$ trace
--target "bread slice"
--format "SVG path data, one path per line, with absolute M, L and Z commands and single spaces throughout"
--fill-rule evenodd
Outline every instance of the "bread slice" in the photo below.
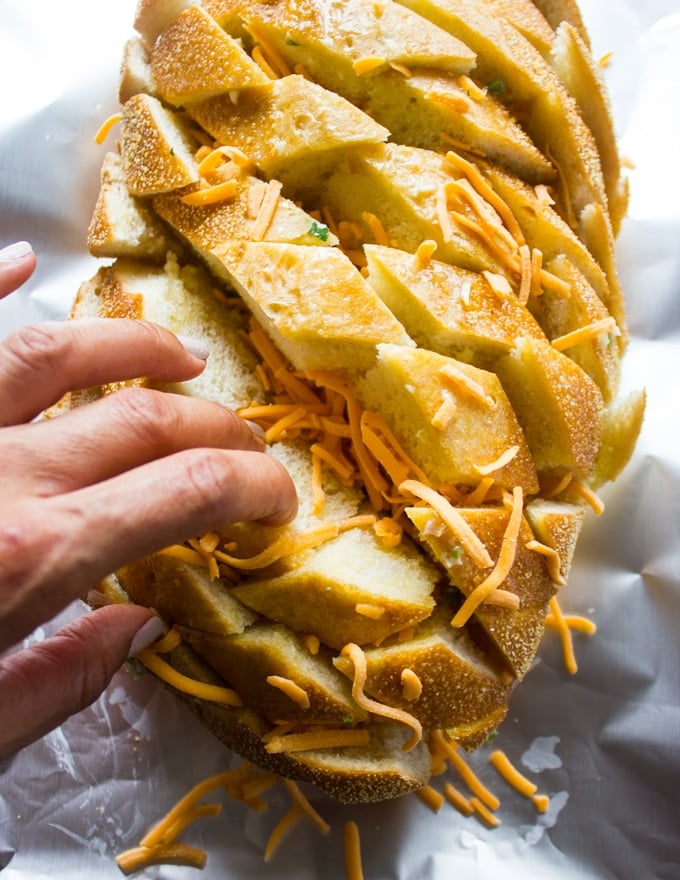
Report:
M 158 97 L 149 60 L 149 51 L 140 35 L 135 35 L 127 40 L 124 47 L 120 70 L 118 94 L 120 105 L 124 104 L 133 96 L 140 93 L 144 93 L 154 97 Z
M 492 15 L 502 17 L 511 24 L 544 56 L 550 51 L 554 38 L 554 31 L 535 3 L 530 0 L 488 0 L 484 5 L 487 12 Z
M 442 484 L 477 486 L 486 466 L 493 465 L 510 448 L 516 453 L 508 463 L 500 465 L 493 471 L 495 482 L 508 488 L 520 485 L 530 494 L 538 490 L 535 468 L 525 438 L 498 379 L 495 374 L 423 349 L 381 344 L 378 348 L 378 359 L 375 367 L 357 381 L 356 392 L 364 407 L 382 415 L 411 457 L 419 465 L 435 486 Z M 455 409 L 449 422 L 439 426 L 436 417 L 445 400 L 453 401 Z
M 296 245 L 261 242 L 244 242 L 218 246 L 212 250 L 229 274 L 232 282 L 279 349 L 299 371 L 336 370 L 352 375 L 366 370 L 375 362 L 375 346 L 384 339 L 404 347 L 413 344 L 404 329 L 344 254 L 338 249 L 312 248 Z
M 192 102 L 237 89 L 265 84 L 269 79 L 259 66 L 249 57 L 236 40 L 232 39 L 199 5 L 192 5 L 161 31 L 150 52 L 150 65 L 155 85 L 162 100 L 177 107 L 183 107 Z
M 252 160 L 266 177 L 279 179 L 291 187 L 298 181 L 318 180 L 342 155 L 362 145 L 380 143 L 389 137 L 389 131 L 343 98 L 298 75 L 293 75 L 272 81 L 265 85 L 207 99 L 188 108 L 191 117 L 217 141 L 240 149 Z
M 506 608 L 485 603 L 476 609 L 475 616 L 490 640 L 502 654 L 514 676 L 521 679 L 529 669 L 542 635 L 549 601 L 554 594 L 556 586 L 547 570 L 543 557 L 525 546 L 535 537 L 527 521 L 523 518 L 513 564 L 503 583 L 503 589 L 516 595 L 520 602 L 519 609 Z M 436 559 L 448 570 L 451 581 L 463 596 L 468 596 L 484 579 L 488 573 L 477 566 L 466 552 L 452 553 L 459 544 L 448 529 L 443 528 L 437 514 L 426 507 L 414 507 L 407 510 L 407 515 L 417 529 L 421 539 Z M 510 514 L 504 507 L 456 508 L 484 543 L 494 562 L 498 557 Z
M 168 251 L 178 247 L 176 238 L 140 198 L 131 195 L 126 185 L 122 159 L 118 153 L 108 151 L 101 166 L 101 186 L 87 233 L 88 250 L 95 257 L 135 257 L 163 262 Z
M 199 181 L 198 166 L 194 154 L 198 146 L 176 115 L 162 105 L 157 98 L 141 93 L 130 98 L 122 107 L 122 121 L 121 152 L 126 184 L 130 193 L 135 196 L 146 196 L 169 191 Z
M 533 0 L 534 4 L 553 28 L 557 30 L 562 22 L 567 22 L 576 30 L 586 46 L 590 47 L 590 38 L 577 2 L 573 0 Z
M 495 361 L 513 347 L 515 338 L 520 336 L 544 337 L 543 332 L 533 316 L 512 294 L 502 298 L 483 275 L 434 259 L 423 262 L 419 257 L 396 248 L 370 244 L 364 246 L 367 261 L 367 279 L 419 346 L 489 370 Z
M 558 573 L 564 584 L 566 584 L 580 533 L 585 519 L 585 510 L 582 505 L 572 504 L 544 499 L 535 499 L 525 506 L 525 515 L 537 540 L 557 553 Z M 556 583 L 557 578 L 550 573 Z
M 407 641 L 367 648 L 365 652 L 367 667 L 365 691 L 378 701 L 418 714 L 429 729 L 445 728 L 456 741 L 468 748 L 475 748 L 488 737 L 487 718 L 505 714 L 509 692 L 509 683 L 495 669 L 465 631 L 455 630 L 450 626 L 450 613 L 440 610 L 419 627 L 414 636 Z M 348 658 L 340 655 L 334 662 L 337 669 L 352 677 L 352 665 Z M 411 694 L 405 684 L 405 679 L 412 673 L 417 679 L 417 690 Z M 447 682 L 445 689 L 441 682 Z
M 539 474 L 554 471 L 570 471 L 581 477 L 588 477 L 593 473 L 602 442 L 603 401 L 601 392 L 589 376 L 572 360 L 551 346 L 548 342 L 525 337 L 517 340 L 515 349 L 499 361 L 496 368 L 501 381 L 524 432 Z

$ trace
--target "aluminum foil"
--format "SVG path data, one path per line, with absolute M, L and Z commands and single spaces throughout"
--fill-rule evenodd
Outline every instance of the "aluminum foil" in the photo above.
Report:
M 565 611 L 591 616 L 599 628 L 594 638 L 575 634 L 578 673 L 567 674 L 556 634 L 547 632 L 534 666 L 513 697 L 508 717 L 495 741 L 552 801 L 544 816 L 499 778 L 488 762 L 488 747 L 475 754 L 470 762 L 501 799 L 499 828 L 491 829 L 447 806 L 435 815 L 414 796 L 380 805 L 345 808 L 310 789 L 304 789 L 333 828 L 327 837 L 301 822 L 267 865 L 262 858 L 269 833 L 288 805 L 283 793 L 273 795 L 268 811 L 259 814 L 224 799 L 224 814 L 195 823 L 184 839 L 209 851 L 203 878 L 344 878 L 341 826 L 350 817 L 360 826 L 366 880 L 429 878 L 583 880 L 669 880 L 680 876 L 680 556 L 678 552 L 680 529 L 680 411 L 676 374 L 680 358 L 680 128 L 680 7 L 677 0 L 582 0 L 596 55 L 615 53 L 606 73 L 622 152 L 633 160 L 631 206 L 617 245 L 620 272 L 627 295 L 632 341 L 625 360 L 624 388 L 646 387 L 650 403 L 635 457 L 618 481 L 602 492 L 607 511 L 599 518 L 589 513 L 568 587 L 560 598 Z M 0 243 L 29 238 L 39 254 L 39 269 L 22 293 L 0 303 L 0 337 L 28 321 L 64 316 L 81 280 L 93 275 L 98 263 L 86 253 L 85 234 L 96 195 L 103 150 L 92 142 L 100 123 L 117 108 L 117 75 L 123 43 L 132 32 L 135 0 L 104 4 L 83 0 L 2 0 L 0 7 Z M 0 766 L 0 869 L 8 880 L 121 877 L 114 855 L 137 843 L 143 832 L 195 783 L 238 762 L 152 679 L 122 670 L 95 705 Z M 27 640 L 40 641 L 83 609 L 76 604 Z M 163 866 L 143 876 L 169 879 L 194 876 L 192 869 Z

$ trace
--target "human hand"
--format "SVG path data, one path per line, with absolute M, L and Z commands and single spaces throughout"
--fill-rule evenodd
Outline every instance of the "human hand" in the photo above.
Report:
M 144 375 L 159 381 L 184 381 L 199 375 L 206 362 L 170 332 L 146 322 L 121 319 L 85 320 L 47 323 L 19 329 L 0 346 L 0 653 L 18 642 L 121 565 L 167 545 L 237 520 L 259 520 L 279 526 L 293 518 L 297 508 L 295 489 L 285 469 L 264 453 L 265 445 L 243 420 L 225 407 L 199 399 L 143 388 L 128 388 L 55 418 L 35 421 L 36 417 L 68 391 Z M 44 642 L 4 657 L 0 662 L 0 758 L 8 756 L 86 706 L 98 696 L 127 657 L 147 646 L 160 635 L 161 621 L 144 607 L 115 605 L 86 614 Z M 0 299 L 29 277 L 36 263 L 32 250 L 15 246 L 0 252 Z

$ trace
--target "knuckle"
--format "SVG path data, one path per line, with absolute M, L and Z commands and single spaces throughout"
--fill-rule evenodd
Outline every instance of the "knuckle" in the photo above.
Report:
M 140 386 L 136 386 L 119 390 L 111 398 L 111 404 L 114 408 L 114 424 L 127 429 L 134 435 L 135 439 L 147 445 L 156 446 L 165 442 L 179 431 L 182 419 L 170 395 Z
M 232 466 L 229 458 L 222 455 L 217 450 L 206 448 L 193 449 L 188 455 L 185 468 L 185 476 L 194 504 L 206 510 L 216 507 L 218 499 L 224 496 L 228 489 L 231 479 Z
M 58 366 L 63 356 L 63 340 L 57 329 L 57 324 L 50 322 L 44 322 L 39 324 L 28 325 L 19 329 L 9 336 L 3 346 L 6 354 L 23 370 L 34 372 L 46 371 Z

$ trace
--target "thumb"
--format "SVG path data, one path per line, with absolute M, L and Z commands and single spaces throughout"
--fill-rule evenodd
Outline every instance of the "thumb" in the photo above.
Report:
M 132 605 L 110 605 L 87 614 L 62 629 L 46 641 L 7 657 L 0 662 L 0 713 L 2 717 L 0 725 L 0 761 L 55 728 L 69 717 L 90 705 L 102 692 L 128 656 L 151 644 L 161 634 L 163 627 L 161 620 L 146 609 Z

